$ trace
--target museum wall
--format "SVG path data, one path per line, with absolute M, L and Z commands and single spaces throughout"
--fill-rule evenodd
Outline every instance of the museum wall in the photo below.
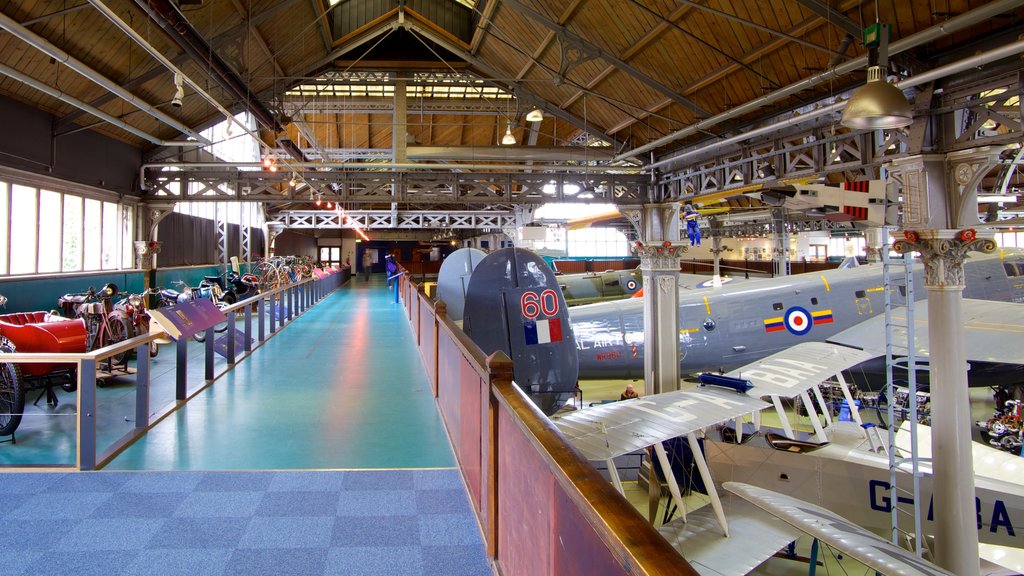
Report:
M 274 244 L 274 251 L 275 255 L 284 256 L 307 256 L 316 260 L 318 257 L 317 248 L 317 239 L 311 235 L 289 230 L 285 230 L 278 235 Z
M 0 115 L 5 121 L 5 137 L 0 140 L 0 164 L 120 193 L 138 195 L 137 177 L 142 160 L 142 151 L 123 142 L 99 134 L 91 130 L 83 130 L 56 137 L 52 136 L 53 128 L 58 119 L 52 115 L 11 99 L 0 97 Z

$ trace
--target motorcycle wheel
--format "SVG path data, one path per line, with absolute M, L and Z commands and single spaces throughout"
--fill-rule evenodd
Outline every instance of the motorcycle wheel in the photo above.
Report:
M 16 364 L 8 362 L 0 364 L 0 436 L 12 435 L 20 424 L 24 410 L 25 402 L 25 388 L 24 379 L 20 367 Z
M 134 326 L 128 317 L 123 313 L 115 311 L 108 315 L 108 330 L 105 335 L 104 341 L 99 344 L 103 347 L 130 339 L 134 336 Z M 110 358 L 114 364 L 125 364 L 133 351 L 127 350 Z

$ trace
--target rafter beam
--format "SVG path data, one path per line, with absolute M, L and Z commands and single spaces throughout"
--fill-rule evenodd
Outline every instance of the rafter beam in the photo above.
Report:
M 699 115 L 706 115 L 711 114 L 691 100 L 631 65 L 572 32 L 564 26 L 550 20 L 546 17 L 518 0 L 502 0 L 507 4 L 523 14 L 554 31 L 558 34 L 562 34 L 597 54 L 602 59 L 614 65 L 639 81 L 661 92 L 678 103 L 692 110 Z
M 516 80 L 522 80 L 529 71 L 540 59 L 556 36 L 555 31 L 549 31 L 539 46 L 533 53 L 528 61 L 516 76 Z M 558 23 L 562 25 L 566 24 L 573 16 L 578 9 L 586 0 L 574 0 L 562 13 L 559 17 Z
M 704 76 L 685 88 L 684 94 L 691 95 L 735 73 L 741 69 L 737 63 L 730 63 Z M 769 42 L 761 45 L 740 57 L 740 62 L 749 65 L 755 63 L 769 54 L 784 47 L 787 43 L 786 37 L 779 37 Z M 808 34 L 827 23 L 817 17 L 811 17 L 800 22 L 785 32 L 785 36 L 799 36 Z M 650 113 L 639 114 L 636 118 L 628 118 L 621 123 L 607 130 L 610 134 L 614 134 L 646 118 Z M 666 99 L 649 108 L 649 112 L 658 112 L 666 108 L 674 102 L 670 99 Z M 847 0 L 838 9 L 845 10 L 858 5 L 860 0 Z
M 861 26 L 848 17 L 842 12 L 833 8 L 819 0 L 795 0 L 802 6 L 827 22 L 836 26 L 857 38 L 861 38 L 862 34 L 862 30 Z
M 617 149 L 621 147 L 623 143 L 612 137 L 596 126 L 591 125 L 565 110 L 541 98 L 518 82 L 508 81 L 506 88 L 510 88 L 523 97 L 539 104 L 543 111 L 561 119 L 579 129 L 594 135 L 598 135 Z M 433 34 L 429 29 L 422 28 L 413 23 L 407 21 L 406 26 L 411 30 L 429 40 L 438 44 L 462 59 L 488 77 L 501 78 L 506 76 L 478 57 L 471 55 L 465 50 L 446 41 L 442 38 Z
M 318 28 L 321 39 L 323 43 L 325 53 L 329 53 L 331 50 L 332 42 L 328 30 L 328 26 L 326 16 L 326 12 L 322 10 L 321 0 L 309 0 L 313 11 L 317 18 L 318 24 L 315 26 Z
M 476 55 L 482 43 L 484 37 L 490 24 L 497 7 L 499 0 L 482 0 L 487 3 L 484 7 L 470 44 L 470 53 Z

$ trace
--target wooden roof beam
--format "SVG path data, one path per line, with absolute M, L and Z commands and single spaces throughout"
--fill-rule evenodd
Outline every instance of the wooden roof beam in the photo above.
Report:
M 505 88 L 513 90 L 524 98 L 538 103 L 544 112 L 561 119 L 579 129 L 598 136 L 612 144 L 615 149 L 621 148 L 623 143 L 605 133 L 598 127 L 591 125 L 565 110 L 533 93 L 520 83 L 513 81 L 507 81 Z M 495 78 L 507 77 L 478 57 L 470 54 L 465 48 L 455 45 L 438 35 L 429 29 L 421 27 L 414 22 L 407 21 L 407 25 L 410 30 L 435 43 L 461 58 L 475 68 L 488 77 Z
M 678 103 L 692 110 L 699 115 L 706 115 L 711 114 L 694 102 L 619 58 L 606 52 L 599 47 L 570 31 L 564 26 L 550 20 L 548 18 L 517 0 L 504 0 L 504 2 L 518 11 L 540 23 L 552 30 L 557 34 L 561 34 L 589 50 L 593 51 L 598 57 L 616 66 L 641 82 L 661 92 Z
M 684 5 L 678 7 L 669 14 L 664 20 L 660 22 L 651 29 L 634 44 L 627 52 L 623 54 L 623 58 L 628 60 L 670 28 L 669 23 L 674 22 L 693 9 L 688 6 Z M 586 85 L 586 90 L 591 90 L 606 78 L 609 74 L 615 70 L 615 66 L 608 66 Z M 584 94 L 585 90 L 579 90 L 561 105 L 567 108 Z
M 472 37 L 470 45 L 470 53 L 476 55 L 482 43 L 484 37 L 490 25 L 498 4 L 499 0 L 481 0 L 486 2 L 480 19 Z
M 862 30 L 861 26 L 849 18 L 842 12 L 831 7 L 819 0 L 796 0 L 798 4 L 815 14 L 827 22 L 837 26 L 841 29 L 857 38 L 862 38 Z
M 750 52 L 740 57 L 740 61 L 750 64 L 785 46 L 787 41 L 787 37 L 807 34 L 825 24 L 827 22 L 816 17 L 812 17 L 804 20 L 774 40 L 762 45 Z M 730 63 L 706 75 L 692 84 L 686 87 L 684 94 L 691 95 L 737 71 L 740 67 L 736 64 Z M 649 113 L 641 114 L 636 118 L 629 118 L 608 130 L 609 133 L 613 134 L 632 125 L 653 113 L 662 110 L 673 102 L 666 99 L 656 104 L 650 108 Z M 838 9 L 845 10 L 860 4 L 859 0 L 848 0 Z M 566 106 L 583 92 L 567 101 Z
M 549 31 L 538 48 L 534 52 L 529 60 L 516 76 L 516 80 L 522 80 L 529 71 L 542 56 L 556 36 L 555 31 Z M 586 0 L 574 0 L 566 8 L 559 17 L 558 23 L 564 25 L 570 20 L 578 9 Z

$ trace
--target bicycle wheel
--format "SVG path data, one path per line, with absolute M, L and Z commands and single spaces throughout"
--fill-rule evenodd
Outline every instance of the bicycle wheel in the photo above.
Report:
M 24 379 L 20 368 L 17 364 L 6 362 L 0 364 L 0 436 L 5 436 L 13 434 L 20 424 L 24 410 L 25 402 L 25 388 Z M 12 351 L 4 347 L 0 351 L 7 352 Z
M 272 290 L 278 287 L 279 283 L 279 278 L 277 268 L 268 262 L 262 262 L 252 273 L 259 278 L 259 289 L 262 291 Z

